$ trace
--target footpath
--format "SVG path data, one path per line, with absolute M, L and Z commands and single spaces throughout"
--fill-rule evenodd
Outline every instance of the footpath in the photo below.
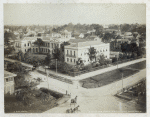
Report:
M 94 76 L 100 74 L 110 71 L 117 69 L 117 64 L 116 66 L 112 66 L 102 69 L 94 71 L 93 71 L 83 74 L 73 77 L 68 75 L 63 75 L 65 74 L 59 73 L 57 71 L 57 73 L 51 70 L 47 70 L 47 71 L 49 74 L 53 74 L 57 76 L 63 77 L 70 80 L 74 81 L 78 80 L 76 81 L 81 80 L 86 79 L 86 78 Z M 145 58 L 142 58 L 135 60 L 120 64 L 118 64 L 118 68 L 120 68 L 133 64 L 144 61 L 147 59 Z M 40 70 L 46 70 L 44 69 L 40 68 L 42 69 Z

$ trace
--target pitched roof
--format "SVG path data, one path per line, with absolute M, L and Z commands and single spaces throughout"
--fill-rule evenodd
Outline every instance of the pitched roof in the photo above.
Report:
M 4 78 L 14 77 L 17 76 L 17 75 L 10 72 L 4 70 Z

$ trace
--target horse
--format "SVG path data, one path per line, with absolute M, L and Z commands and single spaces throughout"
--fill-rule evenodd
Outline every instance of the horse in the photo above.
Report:
M 73 113 L 73 109 L 71 108 L 72 109 L 68 109 L 67 108 L 66 113 Z
M 72 103 L 73 105 L 74 103 L 74 107 L 77 102 L 77 96 L 73 99 L 71 99 L 70 107 Z
M 73 109 L 74 112 L 79 111 L 78 109 L 80 106 L 79 105 Z

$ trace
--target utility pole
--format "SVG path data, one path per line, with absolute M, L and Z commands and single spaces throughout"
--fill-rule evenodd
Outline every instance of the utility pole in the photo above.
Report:
M 123 88 L 123 72 L 122 75 L 122 90 L 124 93 Z
M 48 88 L 49 90 L 49 85 L 48 78 L 48 74 L 47 72 L 47 78 Z
M 57 73 L 57 58 L 56 60 L 56 75 Z

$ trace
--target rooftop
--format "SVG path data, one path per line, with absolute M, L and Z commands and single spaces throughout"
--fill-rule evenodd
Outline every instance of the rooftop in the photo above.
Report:
M 15 74 L 4 70 L 4 78 L 14 77 L 18 75 Z
M 129 36 L 133 34 L 130 32 L 125 32 L 124 34 L 125 36 Z
M 25 37 L 21 40 L 34 41 L 32 40 L 37 40 L 37 37 Z
M 95 45 L 105 44 L 99 40 L 95 40 L 85 39 L 76 39 L 68 41 L 72 44 L 69 45 L 64 47 L 83 47 Z

